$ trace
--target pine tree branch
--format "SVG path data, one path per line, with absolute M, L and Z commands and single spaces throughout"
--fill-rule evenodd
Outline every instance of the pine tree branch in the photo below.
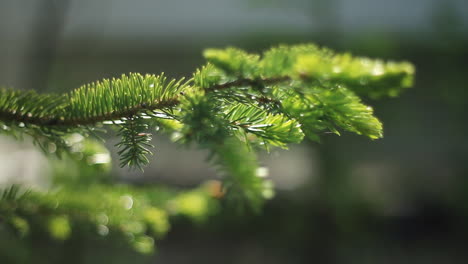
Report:
M 170 98 L 163 101 L 159 101 L 149 105 L 146 104 L 142 105 L 137 105 L 128 109 L 105 114 L 100 116 L 96 116 L 87 118 L 79 118 L 65 119 L 62 117 L 40 117 L 28 115 L 22 115 L 8 111 L 0 111 L 0 120 L 4 122 L 13 122 L 33 125 L 50 127 L 71 126 L 87 126 L 94 125 L 101 122 L 117 120 L 133 116 L 143 111 L 149 111 L 162 110 L 174 107 L 179 104 L 179 99 L 178 96 Z
M 100 122 L 116 120 L 133 116 L 143 111 L 150 111 L 170 109 L 179 105 L 180 101 L 179 99 L 180 95 L 169 98 L 153 102 L 140 104 L 120 111 L 116 111 L 98 116 L 95 116 L 87 118 L 76 118 L 66 119 L 62 116 L 58 116 L 40 117 L 29 114 L 23 115 L 17 112 L 4 109 L 0 109 L 0 121 L 21 123 L 39 126 L 55 127 L 64 126 L 90 126 Z M 216 84 L 204 89 L 207 92 L 215 92 L 221 90 L 237 87 L 249 86 L 254 88 L 260 85 L 272 85 L 292 80 L 290 76 L 283 76 L 281 77 L 259 79 L 255 79 L 243 78 L 221 84 Z M 272 102 L 276 100 L 270 98 L 264 97 L 258 99 L 259 102 L 263 102 L 267 101 Z
M 48 140 L 61 146 L 67 145 L 62 137 L 68 133 L 75 132 L 88 134 L 88 130 L 99 124 L 116 124 L 123 139 L 119 142 L 121 163 L 139 167 L 149 162 L 145 155 L 151 153 L 147 148 L 151 135 L 145 131 L 150 125 L 148 118 L 155 124 L 166 118 L 172 121 L 167 131 L 181 134 L 185 143 L 195 139 L 196 143 L 214 146 L 210 142 L 221 142 L 232 136 L 247 144 L 287 147 L 289 143 L 302 141 L 304 134 L 315 140 L 319 140 L 318 133 L 330 131 L 339 135 L 339 128 L 376 139 L 382 137 L 382 124 L 373 114 L 372 108 L 363 104 L 357 94 L 367 94 L 372 97 L 393 96 L 411 85 L 414 71 L 412 64 L 380 61 L 340 54 L 312 45 L 274 47 L 262 55 L 250 54 L 235 48 L 206 50 L 204 54 L 208 64 L 196 71 L 192 78 L 186 82 L 173 80 L 169 81 L 163 76 L 134 74 L 124 75 L 120 78 L 87 84 L 64 95 L 40 94 L 7 90 L 0 90 L 0 121 L 4 126 L 0 128 L 0 133 L 16 130 L 33 136 L 44 147 Z M 142 121 L 140 125 L 133 124 L 134 120 Z
M 0 131 L 20 139 L 22 134 L 28 135 L 48 154 L 50 145 L 56 147 L 55 153 L 65 150 L 73 157 L 72 133 L 82 134 L 84 138 L 100 128 L 100 124 L 114 124 L 110 128 L 117 128 L 120 141 L 116 144 L 121 165 L 141 169 L 150 162 L 151 132 L 157 126 L 170 133 L 174 141 L 185 144 L 194 143 L 211 153 L 209 159 L 218 169 L 224 180 L 222 191 L 229 198 L 240 197 L 257 211 L 265 199 L 271 198 L 274 193 L 273 185 L 259 170 L 255 149 L 275 147 L 287 148 L 289 144 L 301 142 L 305 136 L 317 142 L 326 131 L 339 134 L 342 129 L 374 139 L 382 137 L 382 124 L 374 115 L 372 107 L 362 104 L 361 95 L 373 97 L 394 96 L 412 84 L 414 69 L 410 63 L 385 62 L 333 52 L 313 45 L 297 45 L 272 48 L 261 55 L 251 54 L 235 48 L 206 50 L 204 55 L 208 63 L 196 71 L 189 81 L 167 80 L 164 76 L 133 74 L 123 75 L 119 78 L 90 83 L 63 95 L 46 94 L 0 89 Z M 155 191 L 147 194 L 133 189 L 105 188 L 88 184 L 79 188 L 73 184 L 54 193 L 25 195 L 21 200 L 15 188 L 0 194 L 0 220 L 11 225 L 13 229 L 25 233 L 29 227 L 40 230 L 47 229 L 51 236 L 60 240 L 69 239 L 71 228 L 97 231 L 101 236 L 109 230 L 131 235 L 130 243 L 144 251 L 152 248 L 153 239 L 168 231 L 167 218 L 175 209 L 181 212 L 185 209 L 196 218 L 207 214 L 208 197 L 191 194 L 157 199 L 164 204 L 155 205 L 150 200 Z M 87 150 L 82 150 L 79 160 L 85 165 L 78 171 L 89 169 Z M 140 239 L 152 242 L 142 248 Z M 139 222 L 141 229 L 130 226 L 134 222 Z M 122 199 L 133 202 L 122 206 Z M 45 224 L 37 219 L 46 216 Z M 71 176 L 68 168 L 65 176 Z M 101 177 L 93 174 L 92 179 Z

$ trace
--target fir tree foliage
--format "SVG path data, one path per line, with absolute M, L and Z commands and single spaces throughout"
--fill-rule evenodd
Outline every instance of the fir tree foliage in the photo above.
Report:
M 243 201 L 251 208 L 258 210 L 264 201 L 274 194 L 273 183 L 265 178 L 256 156 L 256 150 L 260 148 L 268 150 L 273 147 L 287 148 L 290 143 L 299 143 L 306 137 L 317 142 L 324 133 L 348 131 L 374 139 L 383 137 L 382 124 L 373 114 L 373 109 L 362 102 L 360 96 L 375 98 L 397 95 L 412 84 L 414 67 L 408 62 L 387 62 L 338 53 L 310 44 L 291 46 L 279 46 L 260 54 L 251 54 L 237 48 L 209 49 L 204 52 L 207 63 L 196 71 L 190 79 L 173 80 L 161 75 L 131 73 L 117 78 L 104 80 L 85 85 L 65 94 L 42 94 L 5 88 L 0 90 L 0 132 L 21 139 L 26 135 L 45 152 L 57 154 L 61 159 L 50 158 L 55 170 L 53 187 L 49 192 L 26 191 L 15 185 L 0 192 L 0 228 L 32 242 L 37 236 L 45 236 L 59 243 L 86 236 L 96 239 L 117 239 L 139 252 L 148 253 L 154 249 L 154 241 L 164 237 L 175 218 L 183 217 L 199 223 L 215 212 L 218 205 L 217 198 L 226 196 L 229 200 Z M 189 191 L 176 191 L 161 187 L 137 187 L 115 183 L 105 176 L 109 174 L 109 153 L 98 141 L 89 139 L 110 129 L 116 130 L 120 140 L 117 144 L 120 165 L 143 170 L 152 152 L 151 137 L 155 131 L 169 134 L 174 141 L 186 145 L 193 144 L 210 152 L 208 159 L 218 170 L 224 181 L 222 187 L 213 182 Z
M 210 160 L 219 167 L 226 180 L 226 191 L 244 194 L 257 208 L 270 193 L 271 185 L 255 175 L 258 168 L 255 152 L 258 147 L 268 149 L 274 147 L 287 148 L 288 144 L 301 142 L 306 137 L 317 142 L 323 134 L 329 132 L 338 134 L 342 131 L 349 131 L 375 139 L 383 137 L 382 124 L 373 114 L 373 109 L 362 102 L 360 96 L 368 96 L 375 98 L 398 95 L 400 91 L 412 85 L 414 69 L 409 62 L 388 62 L 353 56 L 347 53 L 338 54 L 331 50 L 310 44 L 291 46 L 277 46 L 261 54 L 252 54 L 236 48 L 208 49 L 203 53 L 208 63 L 196 71 L 189 80 L 170 80 L 163 75 L 145 75 L 134 73 L 85 85 L 66 94 L 40 94 L 9 89 L 0 89 L 0 132 L 20 137 L 24 134 L 31 136 L 46 152 L 70 153 L 70 143 L 66 138 L 74 132 L 86 137 L 108 129 L 116 129 L 120 138 L 118 145 L 121 165 L 142 169 L 149 161 L 151 135 L 157 126 L 181 144 L 194 144 L 210 151 Z
M 70 153 L 63 155 L 61 159 L 51 158 L 49 162 L 52 169 L 52 187 L 47 191 L 34 190 L 16 185 L 0 190 L 0 245 L 0 257 L 1 261 L 12 252 L 23 252 L 20 257 L 13 254 L 9 263 L 52 263 L 48 256 L 42 256 L 41 247 L 38 248 L 37 241 L 50 247 L 57 247 L 61 250 L 71 249 L 75 252 L 77 247 L 96 242 L 120 245 L 132 252 L 147 254 L 154 252 L 155 246 L 170 231 L 172 223 L 182 220 L 197 224 L 205 222 L 207 218 L 217 212 L 219 205 L 216 199 L 221 193 L 219 182 L 207 182 L 195 188 L 187 190 L 152 185 L 136 186 L 117 182 L 110 177 L 109 152 L 97 141 L 74 134 L 66 139 L 70 146 Z M 10 243 L 13 241 L 22 241 L 22 243 Z M 64 263 L 60 260 L 56 263 Z
M 86 236 L 87 240 L 98 239 L 117 239 L 140 253 L 153 253 L 155 240 L 163 238 L 170 229 L 170 220 L 180 217 L 190 219 L 195 222 L 200 222 L 215 211 L 217 204 L 212 198 L 206 186 L 188 191 L 176 191 L 161 187 L 155 187 L 139 188 L 126 185 L 114 185 L 94 184 L 85 188 L 78 188 L 70 186 L 46 193 L 35 191 L 24 192 L 18 186 L 14 185 L 0 193 L 0 219 L 3 229 L 6 227 L 16 233 L 17 236 L 33 241 L 35 237 L 48 237 L 57 243 L 68 240 L 73 236 L 78 237 Z

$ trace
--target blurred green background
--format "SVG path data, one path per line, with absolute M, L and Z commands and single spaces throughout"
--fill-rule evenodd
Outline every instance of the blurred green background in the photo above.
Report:
M 159 242 L 156 256 L 142 258 L 143 263 L 386 263 L 466 263 L 468 259 L 468 142 L 465 135 L 468 127 L 465 111 L 468 105 L 468 2 L 461 0 L 288 0 L 198 0 L 138 0 L 134 1 L 112 0 L 1 0 L 0 5 L 0 84 L 21 89 L 64 92 L 85 83 L 130 72 L 151 73 L 163 72 L 172 77 L 188 76 L 203 63 L 202 50 L 209 47 L 235 46 L 254 52 L 279 44 L 313 42 L 340 51 L 349 51 L 356 55 L 411 61 L 417 68 L 415 86 L 396 99 L 367 100 L 384 124 L 385 139 L 373 141 L 355 135 L 323 135 L 323 143 L 307 143 L 292 147 L 290 151 L 275 151 L 261 158 L 278 188 L 276 197 L 267 203 L 263 213 L 238 215 L 226 209 L 203 225 L 197 226 L 183 222 L 177 223 L 166 239 Z M 175 146 L 166 138 L 155 136 L 154 143 L 157 149 L 150 167 L 143 173 L 114 168 L 112 175 L 121 180 L 141 184 L 151 182 L 189 188 L 216 177 L 214 171 L 205 162 L 205 153 Z M 0 138 L 0 184 L 19 182 L 47 188 L 47 164 L 44 157 L 28 144 L 19 144 L 8 138 Z M 126 253 L 106 250 L 100 246 L 81 250 L 83 263 L 102 253 L 134 259 Z M 112 151 L 115 141 L 111 138 L 106 144 Z M 98 259 L 106 262 L 106 254 Z

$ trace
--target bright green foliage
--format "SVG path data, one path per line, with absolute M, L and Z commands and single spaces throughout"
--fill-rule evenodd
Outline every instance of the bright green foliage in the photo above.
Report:
M 150 162 L 146 155 L 153 153 L 148 149 L 155 146 L 150 144 L 152 136 L 150 133 L 146 133 L 149 125 L 145 123 L 143 118 L 139 116 L 128 117 L 125 121 L 120 128 L 118 134 L 122 139 L 122 141 L 115 145 L 121 148 L 118 152 L 121 158 L 121 168 L 127 165 L 130 167 L 137 167 L 141 170 L 143 170 L 142 166 L 146 165 Z
M 169 80 L 165 76 L 131 74 L 86 85 L 63 95 L 40 95 L 33 92 L 23 92 L 6 89 L 0 90 L 0 132 L 18 137 L 24 134 L 29 135 L 47 152 L 74 154 L 73 137 L 94 135 L 109 128 L 117 130 L 121 141 L 117 144 L 121 165 L 142 169 L 149 161 L 151 133 L 157 126 L 164 133 L 171 133 L 173 140 L 183 144 L 194 144 L 210 152 L 210 160 L 219 170 L 225 180 L 223 192 L 228 198 L 241 197 L 257 210 L 264 200 L 273 194 L 272 183 L 260 177 L 255 151 L 259 148 L 268 149 L 274 147 L 287 148 L 288 144 L 301 142 L 305 136 L 317 142 L 322 135 L 330 132 L 339 134 L 342 129 L 375 139 L 383 137 L 382 124 L 373 114 L 372 108 L 364 104 L 359 96 L 381 97 L 397 95 L 404 88 L 411 87 L 414 70 L 412 64 L 381 61 L 341 54 L 313 45 L 297 45 L 272 48 L 261 55 L 253 54 L 234 48 L 205 50 L 204 55 L 208 63 L 196 71 L 189 81 Z M 99 185 L 85 188 L 63 188 L 47 194 L 34 193 L 12 197 L 7 189 L 0 204 L 1 215 L 7 215 L 10 224 L 22 234 L 28 233 L 34 215 L 40 208 L 48 222 L 39 224 L 47 227 L 51 236 L 64 241 L 81 226 L 92 226 L 91 230 L 104 237 L 109 229 L 124 235 L 131 234 L 129 242 L 139 251 L 150 251 L 153 239 L 164 234 L 169 227 L 168 216 L 185 210 L 187 215 L 195 219 L 202 219 L 207 213 L 208 200 L 192 193 L 168 199 L 171 195 L 151 199 L 150 190 L 138 190 L 127 187 L 106 187 Z M 99 199 L 103 206 L 90 206 Z M 131 198 L 133 206 L 127 206 Z
M 39 146 L 47 152 L 50 144 L 53 144 L 57 154 L 68 150 L 68 144 L 64 138 L 68 135 L 75 132 L 85 135 L 94 134 L 100 124 L 121 124 L 120 134 L 123 140 L 118 146 L 123 148 L 121 164 L 140 168 L 149 161 L 143 156 L 152 152 L 143 149 L 151 137 L 138 137 L 137 134 L 144 134 L 142 129 L 146 128 L 147 124 L 142 125 L 134 121 L 142 118 L 161 117 L 161 112 L 178 104 L 178 93 L 187 86 L 180 81 L 173 80 L 169 81 L 162 74 L 161 76 L 133 74 L 122 75 L 120 79 L 105 80 L 83 86 L 67 94 L 59 95 L 40 95 L 32 91 L 22 92 L 9 89 L 0 89 L 0 120 L 3 125 L 2 132 L 20 137 L 24 134 L 30 135 Z M 129 133 L 135 134 L 133 138 Z
M 262 180 L 255 175 L 255 171 L 258 166 L 254 153 L 248 150 L 245 143 L 240 142 L 238 138 L 234 137 L 239 130 L 235 129 L 238 125 L 234 123 L 228 117 L 232 114 L 232 110 L 227 112 L 226 117 L 214 115 L 214 111 L 209 110 L 223 107 L 215 99 L 213 95 L 209 96 L 203 96 L 203 91 L 201 94 L 189 96 L 182 103 L 182 110 L 186 109 L 183 121 L 184 125 L 182 132 L 182 139 L 198 142 L 202 147 L 211 151 L 211 159 L 226 176 L 226 186 L 228 190 L 238 194 L 243 193 L 256 209 L 262 200 Z M 244 130 L 242 140 L 246 135 Z M 223 113 L 222 109 L 218 109 Z
M 242 143 L 235 139 L 228 139 L 223 144 L 218 146 L 215 151 L 216 156 L 214 160 L 227 175 L 225 182 L 225 185 L 228 191 L 228 198 L 234 199 L 240 197 L 241 201 L 247 199 L 251 208 L 255 210 L 259 209 L 265 198 L 271 198 L 268 193 L 272 187 L 268 181 L 265 181 L 257 175 L 258 165 L 255 155 Z
M 82 124 L 84 120 L 88 120 L 88 124 L 97 121 L 111 121 L 121 119 L 122 117 L 131 116 L 139 112 L 146 112 L 151 115 L 151 110 L 163 108 L 172 106 L 174 99 L 185 87 L 181 80 L 177 81 L 175 80 L 167 81 L 167 78 L 162 75 L 157 76 L 153 75 L 142 75 L 133 73 L 129 75 L 122 75 L 120 79 L 105 80 L 83 86 L 73 91 L 66 96 L 69 103 L 65 109 L 64 116 L 65 120 Z
M 52 94 L 47 94 L 41 95 L 33 91 L 23 92 L 15 90 L 2 89 L 0 92 L 0 107 L 2 114 L 2 119 L 7 119 L 9 113 L 12 119 L 17 118 L 32 119 L 33 117 L 37 120 L 48 118 L 57 114 L 63 109 L 64 103 L 61 96 Z
M 24 134 L 31 136 L 37 145 L 47 152 L 48 150 L 48 145 L 52 137 L 55 145 L 65 147 L 66 145 L 61 136 L 71 132 L 75 129 L 71 127 L 64 128 L 60 131 L 56 130 L 52 127 L 36 125 L 32 123 L 38 123 L 42 120 L 48 120 L 52 117 L 54 117 L 64 109 L 64 101 L 62 96 L 50 94 L 40 95 L 33 91 L 24 92 L 10 89 L 0 89 L 0 108 L 1 132 L 11 135 L 21 140 Z
M 205 58 L 209 59 L 214 65 L 229 75 L 238 76 L 241 74 L 245 77 L 254 77 L 258 72 L 259 56 L 254 54 L 249 54 L 242 50 L 233 47 L 223 50 L 209 49 L 205 50 L 204 54 Z
M 300 127 L 301 127 L 300 123 L 293 119 L 288 118 L 285 114 L 271 114 L 257 106 L 240 104 L 233 107 L 229 108 L 226 114 L 226 119 L 230 121 L 230 124 L 242 132 L 242 136 L 250 136 L 244 141 L 248 143 L 257 143 L 257 145 L 287 147 L 287 143 L 298 143 L 302 141 L 304 135 Z
M 374 117 L 372 108 L 363 104 L 359 98 L 351 91 L 341 86 L 332 87 L 325 89 L 307 84 L 311 86 L 292 97 L 287 97 L 283 102 L 283 108 L 289 115 L 299 120 L 305 127 L 306 134 L 313 140 L 319 140 L 318 133 L 326 129 L 339 135 L 339 128 L 375 139 L 382 137 L 382 125 L 378 119 Z
M 335 85 L 341 85 L 360 94 L 376 98 L 384 96 L 394 96 L 398 95 L 402 88 L 407 88 L 411 87 L 413 80 L 414 68 L 410 63 L 406 62 L 399 63 L 393 62 L 385 62 L 381 60 L 374 60 L 363 57 L 353 57 L 350 53 L 338 54 L 326 48 L 320 48 L 315 45 L 307 44 L 309 45 L 285 46 L 281 46 L 265 52 L 260 68 L 263 77 L 280 76 L 294 76 L 296 78 L 320 84 L 321 86 L 328 87 Z
M 338 55 L 331 57 L 324 61 L 311 53 L 310 55 L 305 55 L 299 58 L 295 66 L 295 70 L 304 78 L 316 79 L 322 82 L 327 82 L 344 85 L 350 89 L 359 93 L 373 97 L 390 96 L 395 96 L 399 94 L 401 87 L 406 88 L 412 86 L 412 76 L 414 69 L 412 65 L 408 63 L 392 63 L 394 62 L 385 63 L 380 60 L 373 60 L 366 58 L 353 58 L 350 54 Z
M 154 239 L 160 239 L 170 230 L 169 218 L 180 217 L 201 221 L 214 211 L 216 204 L 207 189 L 203 187 L 190 191 L 178 192 L 159 187 L 153 187 L 137 188 L 124 185 L 109 185 L 95 184 L 87 188 L 62 187 L 61 189 L 47 193 L 33 192 L 21 193 L 17 185 L 3 191 L 0 198 L 0 215 L 2 220 L 8 219 L 6 225 L 14 230 L 24 237 L 32 237 L 44 232 L 49 234 L 50 238 L 57 241 L 63 241 L 69 239 L 71 235 L 81 236 L 85 235 L 90 238 L 99 239 L 112 236 L 118 238 L 142 253 L 150 253 L 154 248 Z

